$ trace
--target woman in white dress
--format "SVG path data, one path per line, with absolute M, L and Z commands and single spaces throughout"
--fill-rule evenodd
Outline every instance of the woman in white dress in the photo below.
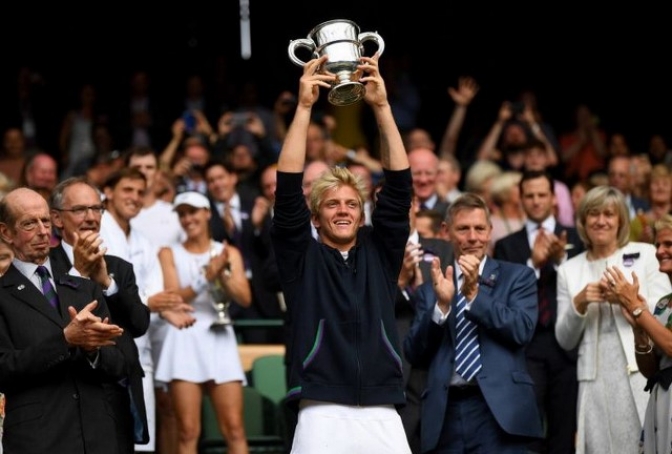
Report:
M 206 197 L 196 192 L 186 192 L 176 196 L 173 204 L 186 235 L 184 243 L 161 249 L 159 254 L 166 290 L 174 290 L 193 306 L 196 322 L 191 328 L 183 330 L 170 326 L 165 338 L 155 373 L 156 380 L 167 383 L 177 418 L 180 454 L 196 453 L 201 426 L 201 404 L 204 391 L 209 394 L 217 417 L 220 429 L 227 442 L 229 454 L 246 454 L 248 450 L 243 421 L 243 400 L 242 387 L 245 383 L 245 376 L 238 352 L 235 334 L 231 325 L 218 329 L 212 329 L 211 324 L 218 319 L 210 289 L 217 282 L 234 303 L 244 306 L 251 305 L 251 292 L 245 272 L 241 253 L 234 246 L 213 241 L 209 234 L 210 203 Z
M 634 347 L 638 366 L 643 375 L 648 379 L 646 388 L 650 393 L 644 421 L 641 452 L 647 454 L 672 453 L 672 395 L 669 388 L 672 381 L 672 294 L 668 294 L 659 300 L 652 314 L 640 295 L 640 280 L 637 275 L 633 275 L 633 282 L 629 283 L 624 274 L 617 270 L 607 270 L 606 278 L 622 306 L 622 312 L 632 327 L 635 340 Z M 672 282 L 672 217 L 668 213 L 654 222 L 654 238 L 659 268 Z
M 629 241 L 629 215 L 622 193 L 615 188 L 607 186 L 599 186 L 590 190 L 581 201 L 577 217 L 577 230 L 586 247 L 586 251 L 564 262 L 558 269 L 557 293 L 558 315 L 555 328 L 557 340 L 563 348 L 570 350 L 578 346 L 577 376 L 579 384 L 576 453 L 617 453 L 630 454 L 637 452 L 648 396 L 644 390 L 646 380 L 637 367 L 633 331 L 622 313 L 616 296 L 604 276 L 607 269 L 619 269 L 630 281 L 633 271 L 639 278 L 641 296 L 651 311 L 659 299 L 672 291 L 668 277 L 659 271 L 653 244 Z

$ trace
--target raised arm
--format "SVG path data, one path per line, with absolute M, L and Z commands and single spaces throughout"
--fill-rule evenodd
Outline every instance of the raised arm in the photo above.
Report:
M 401 170 L 409 168 L 409 163 L 402 139 L 392 113 L 391 107 L 388 100 L 385 84 L 380 74 L 378 63 L 379 53 L 372 57 L 361 57 L 362 64 L 357 67 L 364 75 L 360 80 L 367 85 L 364 99 L 371 107 L 375 116 L 380 135 L 380 155 L 383 168 L 390 170 Z
M 461 77 L 458 81 L 458 88 L 448 87 L 448 93 L 453 100 L 455 104 L 454 108 L 441 141 L 439 152 L 439 157 L 444 158 L 449 155 L 455 155 L 459 134 L 462 128 L 466 115 L 467 107 L 471 102 L 478 91 L 479 87 L 475 80 L 470 77 Z
M 502 133 L 505 122 L 509 120 L 512 116 L 511 108 L 509 101 L 504 101 L 499 110 L 497 119 L 493 124 L 488 134 L 481 144 L 477 153 L 477 160 L 482 160 L 489 159 L 495 161 L 497 161 L 502 158 L 500 151 L 496 149 L 497 143 Z
M 317 72 L 319 66 L 327 60 L 327 56 L 325 55 L 319 58 L 311 60 L 305 64 L 303 73 L 300 79 L 296 111 L 285 137 L 278 160 L 277 170 L 282 172 L 299 173 L 303 171 L 305 163 L 307 133 L 313 105 L 319 98 L 319 87 L 330 88 L 329 81 L 334 79 L 335 75 L 324 75 Z

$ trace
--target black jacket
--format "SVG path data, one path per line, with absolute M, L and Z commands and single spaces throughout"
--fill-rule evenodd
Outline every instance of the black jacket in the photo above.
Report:
M 356 244 L 349 252 L 348 260 L 344 260 L 340 252 L 313 239 L 310 226 L 310 216 L 301 188 L 302 174 L 278 173 L 274 219 L 271 236 L 288 310 L 289 336 L 287 348 L 289 375 L 289 400 L 305 398 L 350 405 L 377 405 L 386 404 L 403 405 L 405 401 L 399 339 L 396 327 L 394 309 L 398 278 L 409 233 L 409 220 L 411 181 L 410 170 L 385 172 L 386 183 L 380 193 L 372 218 L 373 228 L 360 228 Z
M 113 275 L 118 288 L 117 294 L 105 297 L 111 316 L 111 321 L 124 329 L 124 333 L 117 342 L 118 347 L 125 356 L 127 363 L 127 385 L 133 400 L 137 419 L 132 422 L 143 425 L 134 435 L 134 443 L 146 445 L 149 441 L 149 433 L 143 386 L 144 373 L 140 361 L 137 346 L 133 338 L 142 336 L 147 332 L 150 322 L 150 314 L 149 309 L 140 298 L 132 264 L 118 257 L 110 255 L 104 255 L 108 272 Z M 63 247 L 60 245 L 51 249 L 50 256 L 53 271 L 56 276 L 67 276 L 72 265 Z

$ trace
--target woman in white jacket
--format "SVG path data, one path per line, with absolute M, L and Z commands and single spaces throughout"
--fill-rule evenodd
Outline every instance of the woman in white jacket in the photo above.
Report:
M 618 267 L 630 280 L 633 270 L 640 279 L 640 292 L 652 311 L 658 299 L 672 291 L 668 276 L 659 271 L 654 246 L 647 243 L 629 242 L 629 216 L 624 197 L 615 187 L 599 186 L 590 190 L 581 202 L 577 216 L 577 230 L 586 247 L 586 251 L 563 263 L 558 270 L 557 293 L 558 317 L 555 328 L 557 340 L 563 348 L 570 350 L 578 346 L 578 359 L 577 370 L 579 385 L 576 453 L 630 453 L 637 452 L 643 419 L 648 397 L 645 391 L 646 380 L 637 367 L 632 329 L 623 315 L 615 295 L 609 288 L 604 278 L 607 267 Z

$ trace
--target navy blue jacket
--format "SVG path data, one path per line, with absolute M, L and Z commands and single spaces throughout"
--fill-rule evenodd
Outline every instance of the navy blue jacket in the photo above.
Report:
M 356 244 L 345 261 L 339 251 L 315 240 L 311 235 L 310 216 L 301 188 L 302 174 L 278 172 L 275 207 L 271 236 L 288 310 L 287 321 L 290 329 L 287 350 L 289 400 L 295 402 L 303 398 L 352 405 L 377 405 L 386 404 L 403 405 L 405 401 L 399 339 L 396 328 L 394 310 L 397 282 L 409 233 L 409 216 L 411 192 L 410 169 L 400 171 L 385 171 L 386 183 L 379 194 L 377 204 L 372 216 L 372 228 L 360 228 Z

